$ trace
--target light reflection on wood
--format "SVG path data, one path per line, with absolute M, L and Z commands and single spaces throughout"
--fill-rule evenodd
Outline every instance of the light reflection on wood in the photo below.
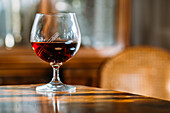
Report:
M 44 94 L 37 93 L 35 90 L 36 85 L 14 85 L 12 86 L 1 86 L 0 89 L 0 112 L 5 113 L 19 112 L 26 113 L 32 113 L 30 112 L 37 113 L 71 113 L 69 112 L 78 113 L 87 113 L 91 112 L 96 113 L 102 113 L 104 112 L 111 113 L 115 110 L 115 113 L 134 113 L 130 110 L 128 109 L 133 109 L 136 113 L 140 111 L 140 113 L 145 113 L 151 110 L 155 109 L 153 113 L 160 113 L 156 110 L 160 109 L 166 112 L 167 110 L 170 111 L 170 103 L 165 101 L 160 100 L 133 94 L 116 91 L 109 90 L 97 88 L 81 86 L 75 86 L 77 87 L 77 91 L 73 93 L 64 93 L 60 92 Z M 148 105 L 147 108 L 143 109 L 143 105 Z M 158 106 L 162 105 L 163 103 L 164 107 L 163 108 L 159 107 Z M 156 108 L 154 107 L 156 106 L 158 107 Z

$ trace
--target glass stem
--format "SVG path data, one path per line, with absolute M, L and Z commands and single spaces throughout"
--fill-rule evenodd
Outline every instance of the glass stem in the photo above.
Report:
M 59 75 L 59 71 L 60 65 L 58 64 L 54 65 L 52 65 L 53 71 L 53 77 L 50 83 L 53 84 L 54 84 L 58 85 L 63 84 L 60 79 Z

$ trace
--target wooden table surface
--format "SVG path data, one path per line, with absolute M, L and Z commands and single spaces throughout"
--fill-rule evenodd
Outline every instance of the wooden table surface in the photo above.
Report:
M 36 93 L 35 89 L 36 85 L 16 85 L 14 86 L 10 85 L 12 86 L 0 86 L 0 113 L 152 113 L 170 113 L 170 102 L 168 101 L 156 99 L 128 93 L 109 90 L 98 88 L 82 86 L 75 86 L 77 87 L 77 91 L 73 93 L 54 93 L 44 94 Z

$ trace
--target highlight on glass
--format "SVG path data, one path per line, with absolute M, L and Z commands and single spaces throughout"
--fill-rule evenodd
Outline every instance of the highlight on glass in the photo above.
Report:
M 31 34 L 30 42 L 35 53 L 43 60 L 47 62 L 52 66 L 53 70 L 53 76 L 52 80 L 48 83 L 44 85 L 36 87 L 36 91 L 41 92 L 54 92 L 59 91 L 74 92 L 76 89 L 76 87 L 62 83 L 59 76 L 59 69 L 62 64 L 70 59 L 78 50 L 80 46 L 81 40 L 81 36 L 79 27 L 75 13 L 67 13 L 47 14 L 43 14 L 37 13 L 35 17 L 32 29 Z

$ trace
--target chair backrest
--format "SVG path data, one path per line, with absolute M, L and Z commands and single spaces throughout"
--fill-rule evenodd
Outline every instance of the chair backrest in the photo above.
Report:
M 104 88 L 107 88 L 122 91 L 127 91 L 132 93 L 141 94 L 149 96 L 152 96 L 164 99 L 170 98 L 170 56 L 169 52 L 159 48 L 141 46 L 139 47 L 131 47 L 126 49 L 119 54 L 111 58 L 102 66 L 101 71 L 101 77 L 100 86 Z

